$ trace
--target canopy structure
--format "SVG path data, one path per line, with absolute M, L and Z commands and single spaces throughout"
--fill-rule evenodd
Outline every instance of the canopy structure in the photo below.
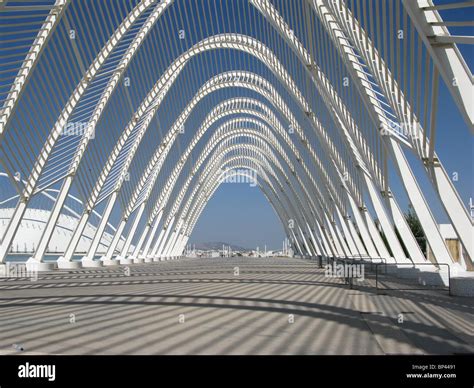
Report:
M 473 2 L 438 3 L 427 0 L 380 1 L 376 0 L 125 0 L 103 1 L 73 0 L 5 1 L 0 5 L 0 157 L 3 189 L 2 207 L 9 210 L 1 238 L 0 265 L 15 251 L 15 241 L 28 239 L 21 227 L 32 209 L 48 210 L 29 262 L 43 269 L 88 267 L 180 257 L 203 211 L 222 181 L 234 174 L 256 176 L 256 184 L 274 208 L 296 255 L 372 259 L 403 265 L 428 263 L 448 265 L 453 272 L 473 271 L 473 225 L 466 198 L 460 197 L 437 152 L 445 146 L 436 139 L 453 129 L 439 124 L 438 106 L 447 101 L 454 106 L 457 125 L 471 138 L 474 131 L 474 90 L 468 49 L 474 38 L 455 29 L 472 26 L 472 21 L 448 18 L 465 8 L 472 10 Z M 462 246 L 463 256 L 453 258 L 432 208 L 441 208 Z M 430 255 L 424 252 L 406 219 L 403 203 L 408 202 L 421 223 Z M 43 260 L 57 245 L 59 220 L 67 216 L 70 223 L 55 263 Z M 473 163 L 468 154 L 464 163 Z

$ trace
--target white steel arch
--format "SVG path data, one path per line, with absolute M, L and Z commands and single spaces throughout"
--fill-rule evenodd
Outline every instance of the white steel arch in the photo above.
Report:
M 424 230 L 434 263 L 448 264 L 453 272 L 474 269 L 473 221 L 438 156 L 435 145 L 438 129 L 436 117 L 440 78 L 444 82 L 471 134 L 474 129 L 472 115 L 473 76 L 456 44 L 472 43 L 472 38 L 452 35 L 431 0 L 397 1 L 370 8 L 363 2 L 364 12 L 375 13 L 388 23 L 374 26 L 351 5 L 339 0 L 301 0 L 301 6 L 308 10 L 301 29 L 279 0 L 248 0 L 248 4 L 273 31 L 248 26 L 236 31 L 212 27 L 184 45 L 170 37 L 168 63 L 161 74 L 137 74 L 143 81 L 134 98 L 133 113 L 106 156 L 93 182 L 73 237 L 58 264 L 67 269 L 81 266 L 71 260 L 91 213 L 106 201 L 90 250 L 81 263 L 85 266 L 102 265 L 95 258 L 104 230 L 113 215 L 119 213 L 120 220 L 104 260 L 112 264 L 118 239 L 126 239 L 120 254 L 124 262 L 162 256 L 179 256 L 203 209 L 221 180 L 220 168 L 227 166 L 248 166 L 265 177 L 262 189 L 280 218 L 295 217 L 296 229 L 284 228 L 299 254 L 383 258 L 398 263 L 422 263 L 427 261 L 407 222 L 389 182 L 389 168 L 393 167 Z M 28 206 L 34 203 L 37 194 L 61 185 L 31 264 L 51 268 L 42 262 L 60 215 L 78 179 L 79 168 L 84 158 L 94 158 L 85 152 L 97 126 L 118 91 L 120 82 L 146 42 L 154 37 L 185 4 L 178 0 L 137 0 L 99 51 L 91 54 L 88 68 L 78 59 L 83 69 L 81 82 L 65 88 L 73 90 L 46 139 L 31 138 L 41 146 L 27 179 L 11 179 L 20 196 L 0 246 L 0 264 L 4 262 Z M 6 159 L 0 161 L 5 174 L 14 178 L 13 167 L 27 165 L 30 155 L 13 152 L 15 117 L 23 114 L 23 95 L 33 88 L 30 82 L 48 44 L 68 14 L 69 0 L 57 0 L 45 19 L 7 92 L 0 117 L 0 146 Z M 465 250 L 464 261 L 456 262 L 447 247 L 422 186 L 406 156 L 406 151 L 414 153 Z M 155 145 L 143 144 L 162 106 L 170 106 L 169 100 L 186 74 L 193 78 L 182 97 L 188 103 Z M 212 77 L 203 83 L 197 75 L 200 61 L 232 51 L 227 58 L 243 57 L 232 70 L 224 70 L 230 63 L 210 64 Z M 62 151 L 59 139 L 67 123 L 83 114 L 87 123 L 85 132 Z M 205 111 L 206 115 L 178 159 L 170 151 L 181 146 L 178 137 L 182 127 Z M 201 149 L 196 166 L 185 176 L 184 167 L 195 150 Z M 239 116 L 220 125 L 204 146 L 200 140 L 213 126 L 233 115 Z M 269 77 L 238 67 L 251 66 L 255 58 Z M 406 30 L 403 43 L 393 40 L 393 24 Z M 131 187 L 125 184 L 130 168 L 137 169 L 138 178 Z M 347 75 L 350 93 L 335 75 L 336 71 Z M 197 24 L 202 16 L 198 13 L 190 17 L 189 25 Z M 80 44 L 73 44 L 76 58 L 81 55 Z M 295 141 L 289 134 L 290 129 L 295 132 Z M 385 244 L 374 220 L 385 237 Z M 414 63 L 418 53 L 421 63 Z M 163 189 L 155 189 L 163 181 Z
M 234 128 L 234 136 L 239 133 L 245 134 L 245 130 L 241 129 L 239 130 L 238 125 L 245 123 L 252 123 L 261 129 L 265 128 L 260 122 L 254 119 L 246 118 L 241 119 L 237 118 L 229 121 L 220 126 L 205 148 L 209 151 L 215 144 L 215 139 L 222 135 L 223 133 L 227 134 L 230 129 Z M 142 244 L 145 236 L 148 231 L 150 226 L 153 222 L 154 218 L 161 214 L 162 214 L 164 204 L 168 201 L 169 196 L 171 193 L 173 182 L 176 180 L 174 179 L 167 183 L 154 207 L 154 209 L 147 224 L 148 226 L 143 233 L 141 238 Z M 238 114 L 246 113 L 255 115 L 256 117 L 260 116 L 264 120 L 269 120 L 256 111 L 239 109 L 240 110 L 234 109 L 238 106 L 234 106 L 234 108 L 226 112 L 227 115 L 231 114 L 240 113 Z M 182 198 L 185 192 L 186 191 L 182 189 L 176 200 L 176 204 L 173 206 L 174 212 L 179 205 L 178 203 Z M 202 154 L 194 167 L 195 171 L 201 164 L 205 158 Z M 223 105 L 235 104 L 244 101 L 235 98 L 233 101 L 224 102 Z M 177 178 L 177 174 L 176 172 L 169 177 L 172 178 Z M 219 117 L 211 112 L 210 117 Z M 136 250 L 140 248 L 141 244 L 140 242 L 136 248 Z M 182 167 L 184 163 L 180 163 L 177 167 Z M 203 135 L 198 133 L 196 136 L 198 138 Z M 187 184 L 191 181 L 188 175 Z M 182 155 L 189 154 L 189 150 Z M 292 163 L 287 159 L 286 157 L 287 163 Z M 252 102 L 250 99 L 247 103 Z M 294 167 L 290 168 L 294 171 Z M 206 128 L 208 124 L 203 127 Z M 112 251 L 109 252 L 111 255 Z
M 223 138 L 235 138 L 240 136 L 249 137 L 256 139 L 255 136 L 258 132 L 251 130 L 246 130 L 238 129 L 233 131 L 225 131 L 225 133 L 221 133 L 224 131 L 217 131 L 216 136 L 211 139 L 209 143 L 219 142 Z M 294 167 L 291 162 L 288 158 L 285 158 L 285 155 L 282 149 L 278 145 L 275 138 L 269 133 L 269 129 L 254 120 L 253 122 L 257 125 L 257 127 L 264 131 L 265 135 L 270 139 L 269 143 L 278 150 L 278 153 L 288 166 L 291 172 Z M 180 206 L 181 195 L 173 206 L 169 215 L 168 216 L 168 220 L 173 217 L 178 210 Z M 299 184 L 300 184 L 306 197 L 304 202 L 308 204 L 308 205 L 312 202 L 310 197 L 304 189 L 304 186 L 299 179 L 298 175 L 295 175 Z M 301 202 L 302 209 L 307 209 L 306 212 L 307 214 L 311 214 L 315 213 L 302 203 Z M 284 178 L 288 183 L 289 176 L 285 174 Z M 296 194 L 297 201 L 300 202 L 301 201 Z M 248 122 L 252 122 L 252 120 L 245 120 Z M 305 216 L 303 212 L 302 217 L 304 218 Z M 314 209 L 315 204 L 312 204 Z

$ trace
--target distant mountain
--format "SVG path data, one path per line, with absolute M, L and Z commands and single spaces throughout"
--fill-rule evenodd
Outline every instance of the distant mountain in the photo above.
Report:
M 189 243 L 190 247 L 195 247 L 196 250 L 222 250 L 223 245 L 227 246 L 226 247 L 230 246 L 231 250 L 234 251 L 246 251 L 250 250 L 250 249 L 235 245 L 224 242 L 198 242 L 200 243 L 190 244 Z

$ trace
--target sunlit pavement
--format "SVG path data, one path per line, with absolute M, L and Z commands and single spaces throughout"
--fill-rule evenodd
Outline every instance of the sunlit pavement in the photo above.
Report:
M 351 289 L 341 279 L 327 277 L 314 261 L 283 258 L 218 258 L 214 259 L 186 259 L 125 267 L 114 267 L 91 270 L 58 271 L 42 274 L 36 282 L 26 279 L 0 279 L 0 354 L 288 354 L 449 354 L 474 352 L 474 302 L 471 298 L 451 297 L 442 291 L 387 291 L 383 294 L 376 289 L 370 275 Z

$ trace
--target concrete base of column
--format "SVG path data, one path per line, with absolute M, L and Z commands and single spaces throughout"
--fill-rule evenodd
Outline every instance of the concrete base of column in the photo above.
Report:
M 81 260 L 82 266 L 84 268 L 95 268 L 102 267 L 103 265 L 102 261 L 98 260 L 94 260 L 87 257 L 83 257 Z
M 439 270 L 432 268 L 401 267 L 397 268 L 396 275 L 397 277 L 405 279 L 413 279 L 417 281 L 417 283 L 423 286 L 448 286 L 449 282 L 449 278 L 447 270 L 443 268 Z
M 113 258 L 107 258 L 106 256 L 102 256 L 99 260 L 102 262 L 103 266 L 111 266 L 120 265 L 119 260 L 117 260 Z
M 32 257 L 30 257 L 26 262 L 26 267 L 27 271 L 35 271 L 40 272 L 51 271 L 57 268 L 56 262 L 41 262 Z
M 77 269 L 81 268 L 81 262 L 77 261 L 73 261 L 65 259 L 63 256 L 60 256 L 57 260 L 57 267 L 60 269 Z
M 140 264 L 144 263 L 144 259 L 143 258 L 131 257 L 130 258 L 128 258 L 132 260 L 134 264 Z
M 133 260 L 129 258 L 125 258 L 120 256 L 117 256 L 116 259 L 117 260 L 119 261 L 120 265 L 130 265 L 134 264 Z
M 455 296 L 474 297 L 474 272 L 466 272 L 464 273 L 459 273 L 451 278 L 451 295 Z

